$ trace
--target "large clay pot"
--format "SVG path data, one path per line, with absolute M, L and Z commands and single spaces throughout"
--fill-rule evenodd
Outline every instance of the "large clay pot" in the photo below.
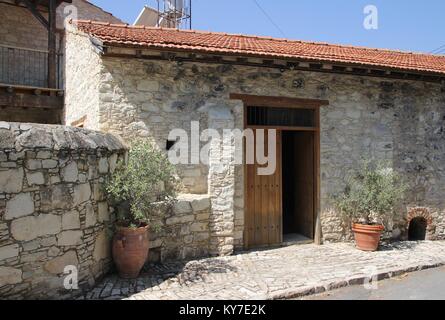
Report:
M 114 261 L 120 277 L 127 279 L 133 279 L 138 277 L 141 270 L 147 260 L 149 248 L 148 226 L 144 226 L 139 228 L 130 228 L 118 226 L 115 234 L 113 240 L 112 252 Z
M 371 225 L 353 224 L 352 229 L 354 233 L 356 245 L 357 248 L 364 251 L 376 251 L 378 248 L 382 232 L 383 232 L 384 228 L 382 225 Z

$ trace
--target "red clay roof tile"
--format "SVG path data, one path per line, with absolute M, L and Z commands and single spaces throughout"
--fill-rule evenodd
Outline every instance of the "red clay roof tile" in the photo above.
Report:
M 266 37 L 238 35 L 221 33 L 158 28 L 138 27 L 88 21 L 76 21 L 78 29 L 99 39 L 106 45 L 167 49 L 218 54 L 231 54 L 272 58 L 301 59 L 330 63 L 341 63 L 368 66 L 391 68 L 407 71 L 428 72 L 445 75 L 445 56 L 441 56 L 370 48 L 348 46 L 270 38 Z

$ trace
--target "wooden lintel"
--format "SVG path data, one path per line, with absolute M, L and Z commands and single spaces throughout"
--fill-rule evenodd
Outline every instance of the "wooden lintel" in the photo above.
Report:
M 242 100 L 246 105 L 262 107 L 262 106 L 269 107 L 283 107 L 290 108 L 288 107 L 311 108 L 316 108 L 329 105 L 329 101 L 327 100 L 300 98 L 284 97 L 262 96 L 232 93 L 230 95 L 230 99 L 237 100 Z
M 3 94 L 0 93 L 0 107 L 26 108 L 30 108 L 53 109 L 62 110 L 64 103 L 64 98 L 59 96 L 47 96 L 30 94 L 20 93 L 11 94 L 7 93 Z

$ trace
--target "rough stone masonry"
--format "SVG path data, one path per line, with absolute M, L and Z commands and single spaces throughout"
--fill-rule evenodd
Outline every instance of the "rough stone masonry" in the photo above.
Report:
M 113 172 L 119 159 L 125 156 L 126 147 L 120 140 L 111 135 L 82 129 L 54 126 L 0 122 L 0 298 L 16 299 L 21 298 L 58 298 L 71 297 L 93 286 L 97 280 L 109 270 L 111 262 L 109 229 L 114 219 L 113 214 L 106 201 L 101 187 L 106 177 Z M 69 291 L 63 286 L 64 268 L 71 265 L 78 269 L 78 285 L 81 290 Z
M 126 158 L 127 146 L 112 135 L 78 128 L 18 123 L 0 122 L 0 298 L 16 299 L 21 298 L 70 298 L 81 294 L 89 289 L 111 269 L 111 240 L 115 216 L 104 195 L 103 186 L 108 176 L 113 173 L 118 162 Z M 150 232 L 150 242 L 149 261 L 153 262 L 191 259 L 214 254 L 218 249 L 213 240 L 217 235 L 212 231 L 211 206 L 209 195 L 179 195 L 172 209 L 165 213 L 158 223 L 163 227 Z M 65 289 L 63 281 L 66 276 L 64 268 L 68 266 L 75 266 L 78 270 L 79 290 L 70 291 Z
M 409 80 L 401 80 L 294 70 L 282 72 L 276 69 L 235 65 L 168 61 L 150 61 L 134 58 L 118 58 L 101 55 L 93 46 L 89 38 L 74 28 L 67 33 L 66 122 L 70 123 L 88 114 L 85 126 L 116 134 L 129 141 L 137 137 L 153 140 L 163 151 L 170 131 L 178 127 L 190 132 L 191 121 L 199 121 L 201 129 L 243 129 L 243 101 L 229 99 L 231 93 L 329 100 L 331 105 L 321 108 L 321 178 L 321 214 L 322 234 L 324 242 L 350 240 L 349 226 L 333 208 L 330 196 L 344 190 L 347 176 L 357 168 L 362 159 L 389 160 L 396 171 L 402 174 L 409 186 L 402 203 L 397 208 L 397 217 L 387 223 L 385 237 L 406 238 L 409 212 L 427 212 L 432 220 L 429 239 L 445 239 L 445 88 L 443 84 Z M 211 148 L 209 165 L 179 165 L 178 170 L 185 188 L 185 192 L 208 195 L 211 200 L 211 231 L 218 236 L 211 240 L 219 254 L 230 254 L 235 249 L 243 247 L 244 218 L 243 166 L 229 163 L 222 172 L 217 170 L 215 154 Z M 90 75 L 88 85 L 84 84 L 84 74 Z M 78 103 L 87 99 L 89 104 Z

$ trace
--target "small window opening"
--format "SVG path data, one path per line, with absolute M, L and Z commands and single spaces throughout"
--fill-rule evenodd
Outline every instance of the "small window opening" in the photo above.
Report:
M 166 143 L 166 150 L 169 151 L 171 150 L 176 143 L 178 141 L 172 140 L 167 140 Z
M 268 126 L 311 127 L 315 127 L 315 112 L 313 109 L 291 108 L 278 108 L 256 107 L 248 107 L 247 112 L 247 124 L 255 126 Z

